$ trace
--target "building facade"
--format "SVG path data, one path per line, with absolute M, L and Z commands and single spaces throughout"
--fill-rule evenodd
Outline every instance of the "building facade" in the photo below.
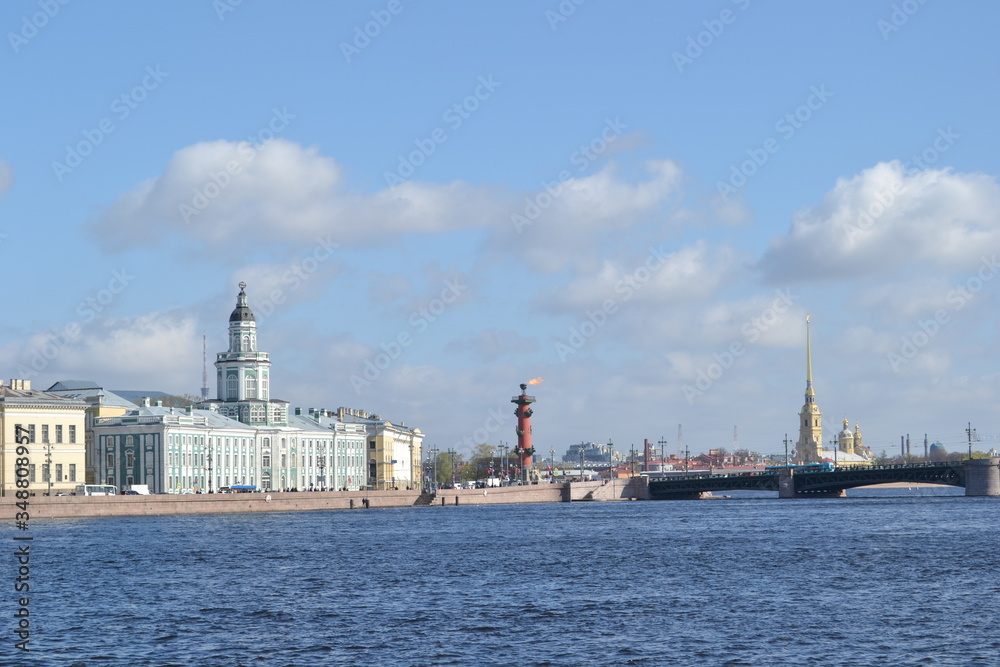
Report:
M 145 484 L 155 493 L 202 493 L 239 486 L 265 490 L 352 490 L 417 485 L 422 437 L 420 431 L 380 420 L 375 416 L 311 409 L 305 415 L 298 408 L 290 415 L 287 402 L 270 397 L 270 361 L 267 354 L 258 350 L 255 316 L 247 304 L 246 285 L 241 282 L 236 306 L 229 319 L 228 351 L 217 354 L 217 397 L 186 409 L 151 406 L 148 398 L 128 413 L 95 419 L 94 430 L 96 473 L 99 482 L 118 485 Z
M 91 381 L 82 381 L 64 380 L 54 384 L 45 391 L 62 396 L 84 400 L 87 404 L 84 435 L 86 454 L 85 482 L 89 484 L 97 483 L 98 457 L 99 452 L 93 441 L 94 432 L 93 427 L 96 420 L 102 418 L 120 416 L 138 408 L 136 404 L 102 387 L 98 383 Z
M 421 483 L 422 442 L 423 434 L 419 429 L 381 419 L 379 415 L 356 409 L 340 407 L 334 415 L 338 422 L 354 425 L 365 430 L 366 440 L 364 452 L 366 471 L 366 484 L 368 488 L 377 490 L 410 489 L 419 487 Z
M 42 494 L 71 493 L 76 485 L 84 483 L 86 454 L 84 437 L 86 404 L 83 400 L 31 389 L 29 380 L 12 380 L 6 385 L 0 386 L 0 460 L 0 495 L 12 497 L 17 489 L 18 462 L 26 463 L 28 486 L 24 487 L 31 493 Z M 28 447 L 28 454 L 18 453 L 19 443 Z

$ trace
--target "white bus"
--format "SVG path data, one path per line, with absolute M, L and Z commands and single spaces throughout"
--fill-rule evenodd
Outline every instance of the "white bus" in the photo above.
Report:
M 81 496 L 112 496 L 117 494 L 117 488 L 113 485 L 99 485 L 86 484 L 82 485 L 77 485 L 75 489 L 74 495 Z

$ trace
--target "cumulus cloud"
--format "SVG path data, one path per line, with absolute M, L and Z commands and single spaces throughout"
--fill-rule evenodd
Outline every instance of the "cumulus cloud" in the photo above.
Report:
M 849 179 L 839 179 L 819 205 L 796 214 L 787 235 L 774 239 L 759 264 L 770 280 L 854 279 L 896 271 L 902 265 L 922 262 L 939 267 L 952 268 L 974 264 L 987 248 L 996 248 L 1000 242 L 1000 185 L 991 177 L 981 174 L 959 174 L 947 169 L 905 170 L 902 163 L 894 161 L 876 165 Z
M 540 298 L 540 304 L 547 309 L 564 312 L 573 312 L 601 305 L 608 299 L 620 304 L 630 301 L 663 304 L 705 299 L 722 283 L 732 278 L 732 272 L 737 268 L 739 257 L 735 251 L 727 247 L 715 248 L 704 240 L 669 253 L 661 246 L 651 246 L 642 254 L 631 253 L 627 258 L 604 259 L 595 271 L 583 273 L 551 293 Z
M 485 189 L 458 182 L 442 185 L 408 182 L 371 194 L 352 191 L 345 184 L 341 167 L 332 158 L 321 156 L 317 148 L 306 148 L 284 139 L 274 139 L 255 147 L 246 142 L 217 141 L 194 144 L 175 153 L 159 176 L 143 181 L 107 208 L 91 225 L 91 229 L 107 248 L 116 249 L 155 242 L 165 231 L 180 232 L 200 240 L 210 247 L 238 247 L 265 242 L 296 243 L 322 238 L 340 241 L 383 241 L 385 237 L 408 233 L 431 233 L 476 226 L 499 213 L 498 200 Z
M 526 195 L 507 212 L 490 242 L 518 255 L 534 269 L 546 272 L 561 271 L 568 264 L 579 262 L 582 255 L 592 255 L 610 243 L 614 246 L 614 238 L 639 224 L 648 223 L 676 228 L 676 222 L 667 212 L 667 206 L 678 201 L 681 194 L 682 171 L 674 161 L 656 160 L 646 163 L 647 179 L 633 182 L 621 179 L 614 164 L 609 164 L 592 175 L 568 179 L 560 183 L 556 179 L 548 187 Z
M 113 384 L 127 387 L 148 388 L 151 381 L 168 391 L 188 391 L 200 382 L 201 338 L 194 318 L 181 316 L 178 312 L 157 312 L 132 317 L 112 318 L 79 324 L 76 328 L 35 334 L 24 341 L 23 345 L 5 348 L 2 354 L 8 367 L 17 368 L 18 375 L 27 379 L 96 379 L 107 385 Z M 169 354 L 171 362 L 164 365 L 165 354 Z
M 0 157 L 0 197 L 3 197 L 10 188 L 13 182 L 13 169 L 11 165 Z

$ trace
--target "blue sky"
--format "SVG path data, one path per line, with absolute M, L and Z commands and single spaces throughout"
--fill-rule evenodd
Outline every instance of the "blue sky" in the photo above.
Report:
M 39 387 L 64 379 L 95 379 L 108 387 L 198 393 L 205 333 L 210 359 L 225 347 L 226 322 L 241 280 L 258 315 L 260 347 L 273 355 L 272 394 L 303 407 L 357 407 L 419 427 L 439 449 L 515 440 L 512 398 L 521 382 L 538 376 L 534 445 L 559 455 L 577 441 L 612 441 L 623 451 L 647 438 L 676 452 L 678 423 L 692 452 L 732 446 L 735 425 L 741 447 L 776 453 L 786 433 L 794 438 L 804 387 L 804 319 L 812 314 L 815 386 L 828 440 L 848 417 L 875 451 L 897 452 L 901 433 L 959 447 L 968 421 L 985 437 L 1000 432 L 996 257 L 1000 240 L 995 27 L 1000 8 L 989 2 L 572 2 L 255 2 L 5 2 L 0 12 L 5 41 L 0 62 L 7 92 L 0 142 L 0 246 L 9 282 L 0 346 L 4 377 L 29 377 Z

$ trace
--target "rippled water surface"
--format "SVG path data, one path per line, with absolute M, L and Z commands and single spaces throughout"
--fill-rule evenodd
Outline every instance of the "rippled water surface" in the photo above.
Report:
M 14 635 L 4 632 L 2 664 L 54 665 L 1000 665 L 1000 541 L 996 535 L 1000 500 L 905 493 L 889 497 L 783 501 L 748 497 L 715 501 L 557 504 L 185 517 L 117 518 L 37 522 L 32 526 L 31 657 L 13 655 Z M 4 610 L 11 608 L 12 586 L 6 582 Z M 8 556 L 3 571 L 8 583 L 14 578 Z

